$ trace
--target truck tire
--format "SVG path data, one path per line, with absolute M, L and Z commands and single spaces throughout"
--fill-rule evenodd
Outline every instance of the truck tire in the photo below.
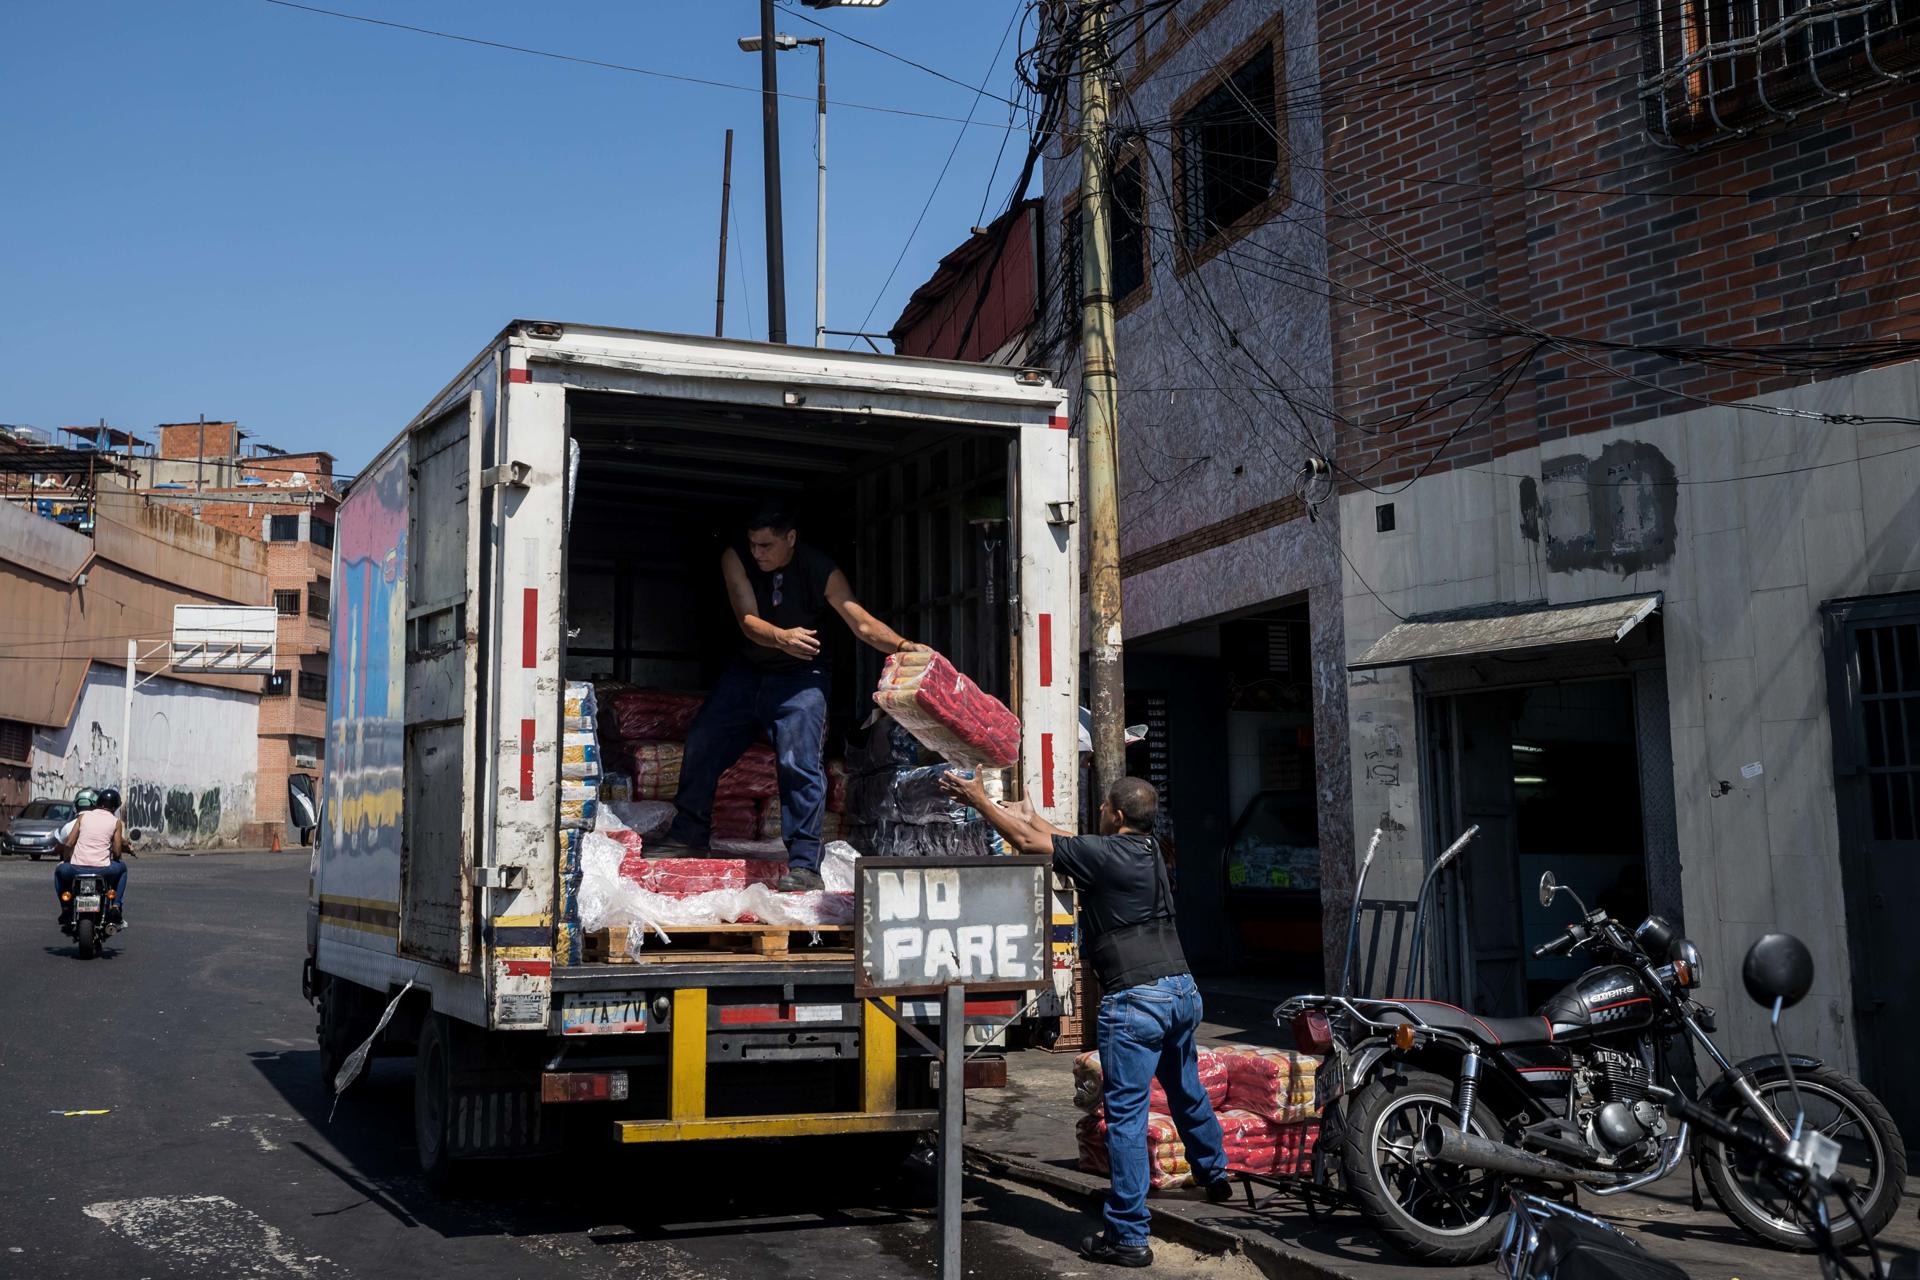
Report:
M 451 1126 L 453 1103 L 453 1043 L 444 1015 L 429 1012 L 423 1019 L 416 1050 L 414 1085 L 414 1130 L 419 1169 L 431 1187 L 446 1194 L 459 1191 L 464 1163 L 450 1155 L 452 1140 Z
M 316 1000 L 317 1016 L 316 1036 L 319 1049 L 319 1066 L 322 1082 L 329 1093 L 334 1092 L 336 1076 L 347 1057 L 370 1035 L 377 1020 L 377 1005 L 368 989 L 339 977 L 323 976 Z

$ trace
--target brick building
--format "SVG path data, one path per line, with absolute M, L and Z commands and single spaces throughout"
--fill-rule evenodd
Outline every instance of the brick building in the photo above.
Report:
M 158 456 L 141 462 L 156 486 L 148 490 L 150 497 L 196 514 L 201 521 L 265 544 L 266 598 L 279 612 L 276 672 L 264 682 L 260 704 L 254 817 L 260 839 L 296 837 L 298 822 L 290 829 L 290 785 L 316 796 L 324 755 L 333 522 L 338 500 L 331 455 L 323 452 L 290 453 L 242 443 L 247 435 L 234 423 L 206 423 L 186 423 L 161 426 Z M 206 457 L 190 456 L 205 438 Z
M 1351 734 L 1354 826 L 1387 831 L 1368 897 L 1405 902 L 1437 848 L 1473 821 L 1483 830 L 1448 890 L 1436 961 L 1443 991 L 1499 1013 L 1521 1013 L 1569 967 L 1527 955 L 1557 923 L 1529 891 L 1538 873 L 1677 917 L 1712 961 L 1707 992 L 1743 1053 L 1769 1043 L 1755 1012 L 1728 982 L 1753 937 L 1778 927 L 1814 947 L 1818 981 L 1795 1044 L 1861 1070 L 1910 1132 L 1920 1125 L 1920 1091 L 1900 1065 L 1920 1041 L 1896 1010 L 1920 976 L 1897 915 L 1920 891 L 1920 751 L 1884 727 L 1920 709 L 1920 275 L 1909 263 L 1920 135 L 1915 16 L 1808 0 L 1770 7 L 1670 0 L 1447 4 L 1373 0 L 1324 10 L 1316 107 L 1323 115 L 1338 497 Z

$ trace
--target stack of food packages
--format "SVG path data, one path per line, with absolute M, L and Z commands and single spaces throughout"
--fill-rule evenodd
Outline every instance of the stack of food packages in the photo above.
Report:
M 922 764 L 922 743 L 885 712 L 878 712 L 849 745 L 846 759 L 845 806 L 849 841 L 864 855 L 891 857 L 987 856 L 1009 852 L 1003 839 L 968 806 L 947 796 L 940 783 L 947 773 L 975 777 L 974 769 L 949 762 Z M 999 782 L 989 770 L 989 789 Z
M 578 898 L 581 881 L 583 841 L 597 823 L 601 777 L 601 760 L 596 726 L 597 710 L 595 690 L 588 682 L 570 681 L 565 685 L 562 724 L 562 774 L 558 839 L 560 864 L 559 906 L 555 931 L 555 955 L 564 963 L 579 963 L 581 946 Z
M 915 651 L 888 656 L 874 700 L 878 707 L 907 729 L 920 743 L 954 765 L 1001 768 L 1017 763 L 1020 747 L 1020 722 L 1005 705 L 960 673 L 943 655 L 930 651 Z
M 1222 1126 L 1229 1171 L 1274 1176 L 1306 1175 L 1311 1172 L 1311 1155 L 1318 1136 L 1317 1070 L 1321 1059 L 1293 1051 L 1246 1046 L 1199 1050 L 1198 1075 Z M 1075 1104 L 1087 1112 L 1076 1128 L 1082 1168 L 1094 1173 L 1110 1173 L 1106 1122 L 1101 1105 L 1103 1078 L 1098 1051 L 1081 1055 L 1074 1064 Z M 1169 1115 L 1166 1094 L 1157 1080 L 1150 1089 L 1148 1143 L 1154 1188 L 1189 1186 L 1193 1181 L 1184 1146 Z
M 606 694 L 600 721 L 607 759 L 625 772 L 608 772 L 602 784 L 602 798 L 608 801 L 672 801 L 678 791 L 687 737 L 703 701 L 702 695 L 656 690 L 624 688 Z M 713 805 L 711 839 L 718 845 L 750 845 L 783 840 L 777 771 L 772 747 L 758 741 L 719 778 Z M 844 836 L 845 771 L 836 761 L 828 764 L 828 810 L 821 834 L 823 842 Z

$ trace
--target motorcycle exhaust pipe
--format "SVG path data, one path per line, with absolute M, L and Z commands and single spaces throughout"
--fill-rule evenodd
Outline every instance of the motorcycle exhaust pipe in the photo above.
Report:
M 1427 1125 L 1420 1149 L 1425 1158 L 1471 1168 L 1483 1169 L 1516 1177 L 1552 1182 L 1611 1183 L 1619 1180 L 1615 1174 L 1594 1170 L 1585 1170 L 1436 1122 Z

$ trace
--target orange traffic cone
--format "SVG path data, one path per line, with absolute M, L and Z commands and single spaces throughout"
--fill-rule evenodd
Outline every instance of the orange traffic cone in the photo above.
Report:
M 274 852 L 278 852 L 282 851 L 282 840 L 279 828 L 277 826 L 271 830 L 270 841 L 270 851 Z

